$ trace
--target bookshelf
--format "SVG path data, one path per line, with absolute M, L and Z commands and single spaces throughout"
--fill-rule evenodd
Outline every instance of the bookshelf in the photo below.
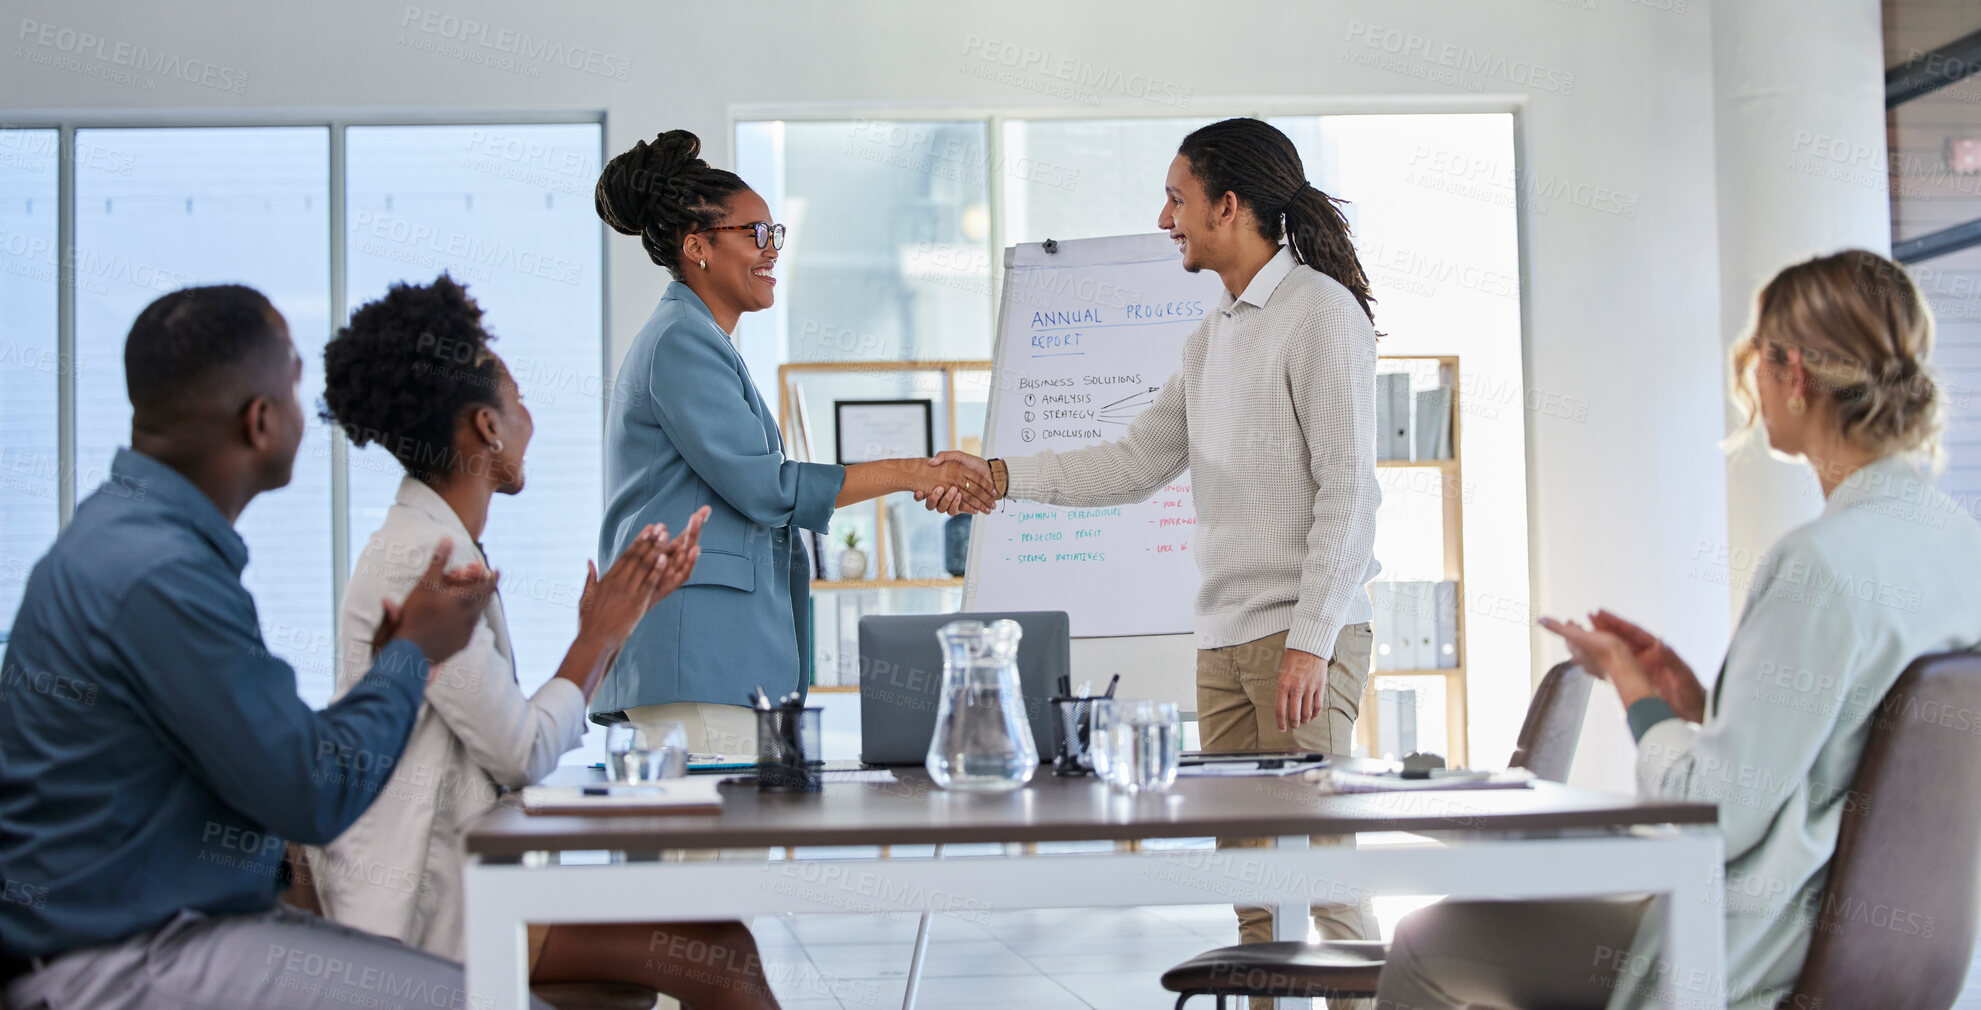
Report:
M 1455 600 L 1454 665 L 1447 667 L 1372 669 L 1356 723 L 1357 740 L 1364 753 L 1379 754 L 1378 742 L 1384 731 L 1378 681 L 1406 682 L 1432 678 L 1440 679 L 1444 694 L 1445 755 L 1451 767 L 1469 765 L 1467 690 L 1466 616 L 1463 562 L 1463 486 L 1459 357 L 1451 355 L 1385 355 L 1379 358 L 1378 374 L 1398 368 L 1429 377 L 1449 390 L 1449 457 L 1433 459 L 1378 459 L 1379 471 L 1422 471 L 1436 474 L 1439 482 L 1438 532 L 1441 544 L 1442 580 L 1453 584 Z M 1383 642 L 1382 615 L 1378 613 L 1378 642 Z
M 1439 678 L 1444 692 L 1446 757 L 1453 766 L 1469 764 L 1466 691 L 1467 680 L 1463 562 L 1463 510 L 1459 357 L 1450 355 L 1384 355 L 1378 366 L 1413 366 L 1434 373 L 1449 390 L 1450 456 L 1438 459 L 1383 459 L 1377 461 L 1378 472 L 1418 472 L 1434 475 L 1442 483 L 1437 521 L 1442 545 L 1442 579 L 1455 584 L 1457 606 L 1455 644 L 1455 667 L 1372 670 L 1357 721 L 1357 740 L 1364 752 L 1375 754 L 1381 727 L 1377 680 Z M 958 428 L 958 375 L 991 372 L 992 362 L 977 360 L 930 360 L 926 361 L 819 362 L 789 363 L 779 366 L 779 419 L 788 443 L 806 459 L 814 459 L 808 421 L 799 415 L 819 410 L 804 403 L 803 382 L 866 373 L 899 379 L 906 373 L 934 374 L 940 419 L 938 448 L 979 449 L 980 439 L 962 432 L 981 429 L 982 417 L 968 418 L 965 427 Z M 898 594 L 939 593 L 945 602 L 954 594 L 958 604 L 964 580 L 959 577 L 892 578 L 887 533 L 887 500 L 874 501 L 876 579 L 814 579 L 815 614 L 821 606 L 840 607 L 839 597 L 853 593 Z M 856 692 L 855 685 L 817 684 L 811 690 L 822 692 Z M 930 607 L 901 608 L 900 612 L 930 612 Z
M 987 382 L 993 363 L 987 360 L 939 360 L 795 362 L 778 366 L 779 424 L 796 459 L 835 461 L 831 439 L 813 439 L 821 417 L 830 417 L 833 396 L 810 404 L 805 391 L 808 384 L 857 393 L 866 379 L 881 393 L 895 393 L 908 385 L 936 400 L 936 450 L 955 449 L 976 452 L 981 443 L 980 433 L 983 417 L 965 416 L 959 428 L 959 378 L 981 372 Z M 891 540 L 889 508 L 922 510 L 923 506 L 911 501 L 890 504 L 885 495 L 866 506 L 853 507 L 872 515 L 872 578 L 814 578 L 814 633 L 819 635 L 822 610 L 831 608 L 830 628 L 838 629 L 849 614 L 855 621 L 865 605 L 854 594 L 874 594 L 874 612 L 929 612 L 929 606 L 889 606 L 903 594 L 935 593 L 941 609 L 957 609 L 965 579 L 911 567 L 906 577 L 897 574 L 896 555 L 906 547 Z M 857 692 L 857 685 L 836 683 L 838 672 L 824 677 L 815 662 L 813 692 Z M 834 572 L 835 557 L 828 553 L 820 564 L 829 575 Z M 836 657 L 847 638 L 838 634 L 832 653 Z

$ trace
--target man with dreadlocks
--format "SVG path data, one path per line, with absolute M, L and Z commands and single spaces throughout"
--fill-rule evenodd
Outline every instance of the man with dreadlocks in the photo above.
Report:
M 1176 241 L 1188 271 L 1214 270 L 1227 292 L 1185 344 L 1181 366 L 1121 439 L 1082 449 L 988 462 L 954 452 L 939 459 L 972 462 L 1001 496 L 1084 508 L 1142 501 L 1189 468 L 1197 517 L 1196 552 L 1203 579 L 1196 606 L 1197 682 L 1202 747 L 1212 751 L 1303 750 L 1346 754 L 1371 662 L 1372 612 L 1365 585 L 1381 570 L 1372 553 L 1379 494 L 1375 471 L 1374 372 L 1377 356 L 1369 286 L 1334 200 L 1308 183 L 1296 148 L 1282 132 L 1260 120 L 1239 118 L 1208 125 L 1185 137 L 1168 171 L 1159 225 Z M 1316 906 L 1316 921 L 1329 939 L 1373 938 L 1376 924 L 1365 906 Z M 1243 942 L 1272 939 L 1268 908 L 1239 907 Z M 1226 839 L 1226 846 L 1265 845 L 1265 839 Z

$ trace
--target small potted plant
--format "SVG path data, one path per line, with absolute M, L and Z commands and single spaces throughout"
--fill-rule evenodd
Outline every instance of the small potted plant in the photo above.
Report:
M 866 552 L 860 548 L 859 531 L 848 529 L 841 538 L 844 548 L 839 560 L 840 575 L 842 580 L 858 580 L 864 577 L 867 569 L 868 559 Z

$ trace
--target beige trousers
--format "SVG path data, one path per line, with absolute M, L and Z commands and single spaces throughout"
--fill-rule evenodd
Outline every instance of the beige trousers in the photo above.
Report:
M 1287 631 L 1236 646 L 1197 651 L 1197 681 L 1200 748 L 1206 751 L 1312 751 L 1345 755 L 1352 751 L 1354 724 L 1371 667 L 1373 635 L 1370 623 L 1343 627 L 1328 667 L 1323 711 L 1318 717 L 1285 733 L 1277 729 L 1275 709 L 1279 665 L 1286 649 Z M 1312 909 L 1314 923 L 1324 939 L 1379 939 L 1379 926 L 1367 900 L 1349 904 L 1316 904 Z M 1241 943 L 1269 942 L 1274 938 L 1271 907 L 1240 905 L 1236 907 Z M 1219 848 L 1271 847 L 1269 838 L 1218 838 Z M 1322 835 L 1310 837 L 1310 845 L 1353 845 L 1353 837 Z M 1335 1001 L 1335 1006 L 1352 1007 L 1365 1001 Z M 1253 1000 L 1255 1008 L 1267 1006 L 1271 1001 Z
M 1385 1010 L 1394 1007 L 1430 1010 L 1484 1006 L 1599 1010 L 1608 1004 L 1630 955 L 1641 923 L 1654 900 L 1644 897 L 1521 901 L 1448 901 L 1426 906 L 1400 921 L 1379 982 L 1378 1004 Z

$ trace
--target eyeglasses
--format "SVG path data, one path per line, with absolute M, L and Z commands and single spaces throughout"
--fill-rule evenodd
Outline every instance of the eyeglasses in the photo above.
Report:
M 783 224 L 773 224 L 761 221 L 749 224 L 712 227 L 700 230 L 704 233 L 739 231 L 752 231 L 757 249 L 763 249 L 768 245 L 780 251 L 785 241 L 786 229 Z

